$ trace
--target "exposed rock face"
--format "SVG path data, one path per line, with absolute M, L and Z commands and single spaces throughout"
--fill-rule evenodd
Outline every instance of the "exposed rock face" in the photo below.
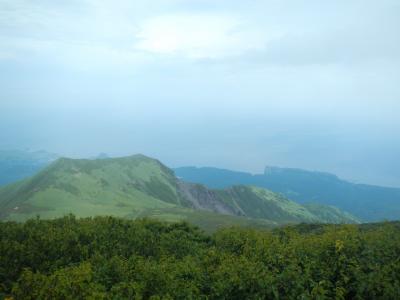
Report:
M 193 208 L 215 212 L 223 214 L 234 215 L 240 216 L 245 214 L 239 209 L 235 209 L 230 206 L 222 201 L 215 191 L 209 190 L 205 186 L 197 184 L 189 183 L 181 181 L 178 181 L 178 186 L 179 192 L 184 199 L 190 203 Z

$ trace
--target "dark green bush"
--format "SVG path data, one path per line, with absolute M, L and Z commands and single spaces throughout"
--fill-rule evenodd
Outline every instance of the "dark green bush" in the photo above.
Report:
M 11 297 L 18 299 L 400 299 L 400 227 L 395 224 L 378 224 L 367 227 L 352 225 L 333 226 L 325 225 L 301 225 L 266 231 L 236 228 L 221 230 L 210 236 L 187 223 L 170 224 L 148 220 L 131 221 L 110 217 L 76 219 L 73 215 L 53 220 L 30 220 L 24 223 L 0 222 L 0 298 Z

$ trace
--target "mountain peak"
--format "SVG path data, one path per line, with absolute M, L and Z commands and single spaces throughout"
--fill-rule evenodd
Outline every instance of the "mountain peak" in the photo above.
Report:
M 135 217 L 153 212 L 162 212 L 170 218 L 174 214 L 179 216 L 188 211 L 205 211 L 233 216 L 260 219 L 282 224 L 287 223 L 324 221 L 304 207 L 268 190 L 245 185 L 234 186 L 228 189 L 220 190 L 214 190 L 198 184 L 191 184 L 180 181 L 171 170 L 157 160 L 141 154 L 137 154 L 125 157 L 101 159 L 83 159 L 61 158 L 33 177 L 17 184 L 0 189 L 0 210 L 3 217 L 15 220 L 22 220 L 40 213 L 43 218 L 51 218 L 71 213 L 81 216 L 110 215 L 129 217 Z

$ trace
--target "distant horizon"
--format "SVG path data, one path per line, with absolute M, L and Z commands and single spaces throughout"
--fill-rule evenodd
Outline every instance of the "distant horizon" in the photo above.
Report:
M 0 4 L 0 100 L 0 148 L 21 148 L 42 149 L 72 157 L 92 156 L 101 151 L 118 157 L 132 153 L 144 153 L 161 159 L 169 165 L 207 165 L 256 172 L 265 164 L 325 171 L 356 181 L 389 186 L 400 186 L 400 84 L 400 2 L 391 0 L 373 1 L 297 1 L 293 0 L 213 1 L 150 0 L 146 1 L 114 0 L 94 1 L 2 0 Z
M 355 184 L 370 185 L 378 187 L 393 188 L 400 188 L 400 186 L 392 185 L 386 185 L 373 182 L 367 182 L 360 180 L 342 177 L 341 175 L 333 172 L 315 169 L 291 166 L 282 166 L 266 164 L 259 171 L 255 171 L 239 169 L 229 167 L 221 167 L 213 165 L 198 165 L 194 164 L 178 165 L 171 166 L 158 157 L 151 156 L 144 153 L 134 153 L 123 155 L 111 155 L 105 152 L 100 152 L 96 155 L 86 156 L 73 156 L 63 155 L 56 153 L 47 151 L 43 149 L 33 150 L 35 149 L 0 149 L 0 152 L 4 151 L 11 152 L 16 151 L 20 151 L 28 153 L 38 153 L 43 152 L 52 155 L 56 155 L 58 160 L 59 158 L 80 159 L 88 159 L 88 160 L 121 158 L 133 156 L 138 155 L 142 155 L 154 159 L 158 160 L 164 164 L 168 167 L 172 169 L 185 168 L 190 168 L 207 169 L 207 168 L 248 174 L 255 175 L 260 175 L 264 174 L 266 168 L 271 168 L 287 170 L 298 171 L 302 171 L 306 172 L 317 173 L 334 176 L 340 180 Z M 101 155 L 107 155 L 107 158 L 100 158 Z

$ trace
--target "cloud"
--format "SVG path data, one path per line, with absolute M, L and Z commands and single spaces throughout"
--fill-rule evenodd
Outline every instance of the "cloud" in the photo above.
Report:
M 260 166 L 264 163 L 294 164 L 297 159 L 317 168 L 323 167 L 315 152 L 299 151 L 290 136 L 299 137 L 298 143 L 321 149 L 328 144 L 334 156 L 335 146 L 342 147 L 344 156 L 352 156 L 346 142 L 332 144 L 321 138 L 332 128 L 338 129 L 338 135 L 357 127 L 360 132 L 348 134 L 350 140 L 360 135 L 369 136 L 374 130 L 384 137 L 378 144 L 386 145 L 379 155 L 390 164 L 398 148 L 391 146 L 399 128 L 400 92 L 398 81 L 400 76 L 400 2 L 396 0 L 338 0 L 334 1 L 262 0 L 241 1 L 221 0 L 103 0 L 0 0 L 0 80 L 3 84 L 0 95 L 0 140 L 3 144 L 45 143 L 49 149 L 56 144 L 62 152 L 69 131 L 69 144 L 76 152 L 85 151 L 92 147 L 91 136 L 96 136 L 113 151 L 136 152 L 138 144 L 149 155 L 154 148 L 160 158 L 168 156 L 180 163 L 184 153 L 188 163 L 203 155 L 209 157 L 202 164 L 218 161 L 228 167 L 245 152 L 254 153 L 259 159 L 243 159 L 241 167 Z M 259 142 L 266 131 L 283 137 L 276 153 L 280 160 L 273 159 L 275 141 Z M 238 150 L 227 161 L 224 135 L 235 133 L 228 149 L 240 149 L 240 144 L 245 144 L 246 151 Z M 301 133 L 316 130 L 315 139 L 306 139 Z M 280 130 L 287 122 L 292 135 L 282 135 Z M 334 165 L 339 162 L 328 155 L 325 160 Z M 156 145 L 158 139 L 164 139 L 165 147 Z M 199 124 L 196 135 L 192 133 L 195 122 Z M 280 150 L 295 149 L 291 154 Z M 73 120 L 74 130 L 68 131 Z M 98 126 L 105 130 L 94 130 Z M 84 147 L 81 140 L 87 140 Z
M 273 64 L 290 65 L 301 65 L 347 63 L 367 59 L 398 59 L 400 44 L 398 29 L 400 25 L 397 17 L 400 7 L 390 0 L 377 5 L 369 1 L 365 3 L 340 1 L 324 4 L 312 1 L 302 5 L 295 1 L 253 1 L 247 5 L 222 1 L 197 0 L 189 2 L 178 0 L 154 0 L 147 2 L 122 0 L 118 1 L 49 1 L 5 0 L 0 3 L 0 51 L 2 60 L 23 57 L 41 51 L 56 64 L 63 64 L 57 56 L 66 57 L 68 67 L 88 68 L 111 67 L 113 63 L 118 68 L 123 64 L 130 66 L 142 65 L 155 60 L 180 60 L 234 63 L 238 62 L 253 63 L 260 66 Z
M 0 2 L 0 54 L 0 59 L 7 59 L 26 64 L 39 61 L 44 64 L 51 64 L 63 68 L 81 70 L 117 67 L 133 65 L 148 61 L 146 57 L 132 48 L 135 38 L 136 26 L 128 14 L 123 10 L 123 6 L 112 7 L 111 2 L 99 2 L 89 0 L 81 1 L 60 1 L 56 4 L 51 1 L 32 1 L 17 0 Z
M 157 54 L 180 55 L 185 57 L 198 59 L 209 58 L 218 58 L 236 55 L 251 49 L 259 49 L 265 42 L 265 36 L 256 30 L 247 28 L 243 28 L 243 20 L 231 15 L 201 14 L 180 13 L 158 16 L 144 21 L 139 27 L 139 31 L 136 37 L 139 41 L 135 44 L 135 48 Z

